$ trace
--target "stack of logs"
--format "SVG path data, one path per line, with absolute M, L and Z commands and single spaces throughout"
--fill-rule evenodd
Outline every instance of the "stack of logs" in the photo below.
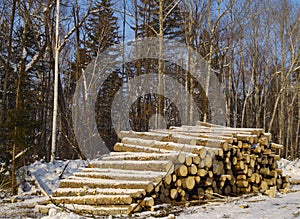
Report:
M 114 151 L 98 160 L 91 161 L 88 167 L 68 178 L 61 181 L 59 188 L 52 193 L 51 203 L 62 205 L 77 212 L 98 215 L 105 215 L 128 214 L 138 211 L 144 208 L 148 209 L 159 203 L 205 199 L 209 199 L 215 196 L 226 195 L 238 195 L 253 192 L 262 192 L 274 197 L 277 190 L 280 191 L 289 187 L 289 178 L 282 175 L 281 169 L 277 169 L 277 162 L 280 158 L 279 153 L 283 146 L 271 142 L 271 133 L 265 133 L 263 129 L 241 128 L 231 128 L 200 122 L 195 126 L 183 126 L 160 130 L 152 130 L 145 132 L 122 131 L 119 135 L 121 142 L 114 145 Z M 46 213 L 52 206 L 39 206 L 40 211 Z
M 286 188 L 289 188 L 289 180 L 288 176 L 282 176 L 282 171 L 277 168 L 277 160 L 281 159 L 278 153 L 284 146 L 271 142 L 271 133 L 265 133 L 263 129 L 243 128 L 229 128 L 201 122 L 198 122 L 197 126 L 192 126 L 172 127 L 167 130 L 151 130 L 148 132 L 120 132 L 121 143 L 117 143 L 114 148 L 115 152 L 103 159 L 106 160 L 136 160 L 142 160 L 146 163 L 155 160 L 155 164 L 149 165 L 155 168 L 154 165 L 160 166 L 166 173 L 165 177 L 156 185 L 156 189 L 149 195 L 159 201 L 164 202 L 168 202 L 173 200 L 182 201 L 193 199 L 197 199 L 210 198 L 216 194 L 223 195 L 238 195 L 253 192 L 263 192 L 269 194 L 274 194 L 276 190 L 281 191 Z M 166 165 L 163 160 L 167 160 L 172 161 L 173 165 L 169 163 Z M 177 151 L 176 155 L 170 152 Z M 147 157 L 144 152 L 148 153 Z

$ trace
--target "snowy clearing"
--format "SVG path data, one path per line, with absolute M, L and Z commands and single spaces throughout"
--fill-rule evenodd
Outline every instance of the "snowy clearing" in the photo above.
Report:
M 277 193 L 276 198 L 270 198 L 264 195 L 247 195 L 243 197 L 230 197 L 219 202 L 213 201 L 189 207 L 164 205 L 160 206 L 156 212 L 142 212 L 133 216 L 137 218 L 163 218 L 178 218 L 182 219 L 187 218 L 191 219 L 195 218 L 233 218 L 237 219 L 264 218 L 300 218 L 300 185 L 295 185 L 291 187 L 291 192 L 284 194 Z M 21 185 L 19 189 L 19 195 L 12 197 L 5 196 L 0 199 L 0 218 L 41 218 L 45 219 L 64 218 L 78 219 L 79 218 L 88 218 L 68 212 L 60 212 L 54 209 L 50 209 L 48 216 L 38 213 L 34 208 L 35 205 L 43 203 L 47 197 L 37 195 L 39 189 L 36 186 L 28 183 L 34 179 L 39 182 L 40 186 L 49 194 L 58 187 L 60 180 L 65 178 L 71 175 L 87 165 L 88 161 L 76 160 L 74 161 L 57 161 L 53 164 L 43 162 L 39 161 L 23 169 L 23 180 L 25 180 Z M 283 173 L 290 175 L 292 179 L 300 179 L 300 158 L 293 161 L 282 159 L 278 163 L 278 167 L 283 170 Z
M 213 203 L 209 205 L 188 207 L 185 211 L 179 214 L 178 219 L 183 219 L 187 218 L 192 219 L 196 219 L 200 218 L 202 219 L 223 218 L 246 219 L 273 218 L 300 218 L 300 191 L 286 194 L 280 194 L 278 193 L 276 198 L 270 198 L 264 195 L 260 195 L 247 198 L 241 198 L 240 200 L 230 201 L 226 204 L 220 203 Z

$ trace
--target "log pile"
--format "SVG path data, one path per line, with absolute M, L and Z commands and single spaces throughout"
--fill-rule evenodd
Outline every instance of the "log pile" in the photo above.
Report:
M 119 136 L 121 141 L 114 146 L 114 151 L 101 159 L 90 162 L 89 166 L 67 179 L 61 181 L 60 186 L 52 195 L 52 201 L 56 204 L 75 205 L 85 213 L 106 215 L 111 214 L 128 214 L 145 208 L 150 209 L 157 203 L 184 201 L 195 199 L 209 199 L 217 195 L 238 195 L 253 192 L 262 192 L 272 197 L 277 190 L 281 191 L 289 187 L 289 178 L 282 175 L 281 169 L 277 169 L 277 162 L 280 158 L 279 153 L 283 146 L 272 142 L 270 133 L 265 133 L 263 129 L 253 128 L 230 128 L 200 122 L 195 126 L 183 126 L 160 130 L 151 130 L 147 132 L 139 132 L 127 131 L 121 132 Z M 93 206 L 87 209 L 87 205 Z
M 133 153 L 137 152 L 146 151 L 153 154 L 162 153 L 169 151 L 177 151 L 178 155 L 185 154 L 186 161 L 173 160 L 175 167 L 175 171 L 167 175 L 171 176 L 164 180 L 158 193 L 151 195 L 157 200 L 163 202 L 169 202 L 173 200 L 180 201 L 195 199 L 211 198 L 213 194 L 226 195 L 238 195 L 253 192 L 259 192 L 270 193 L 270 189 L 274 187 L 281 192 L 285 188 L 289 188 L 289 178 L 286 176 L 282 176 L 281 170 L 277 168 L 276 161 L 280 159 L 278 152 L 283 146 L 271 142 L 271 134 L 265 133 L 263 129 L 241 128 L 227 128 L 206 123 L 199 122 L 197 126 L 192 126 L 172 127 L 167 130 L 151 130 L 148 132 L 121 132 L 121 142 L 115 145 L 115 151 L 129 152 Z

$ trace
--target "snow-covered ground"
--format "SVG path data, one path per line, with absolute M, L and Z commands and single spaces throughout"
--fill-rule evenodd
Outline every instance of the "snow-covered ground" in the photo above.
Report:
M 86 165 L 87 165 L 87 161 L 79 160 L 72 160 L 64 161 L 58 160 L 53 163 L 54 164 L 39 161 L 34 163 L 29 166 L 25 167 L 20 170 L 26 172 L 26 176 L 27 178 L 31 178 L 37 180 L 42 188 L 47 194 L 51 194 L 54 189 L 58 188 L 61 179 L 66 178 L 72 175 L 73 173 L 78 171 Z M 26 193 L 26 188 L 25 188 L 20 187 L 21 191 L 19 193 L 25 190 Z
M 276 198 L 270 198 L 264 195 L 260 195 L 246 198 L 242 198 L 235 200 L 231 200 L 229 199 L 227 203 L 213 203 L 206 205 L 189 207 L 183 212 L 179 214 L 178 219 L 196 219 L 200 218 L 202 219 L 223 218 L 246 219 L 254 219 L 269 218 L 273 219 L 282 218 L 300 218 L 300 189 L 298 192 L 294 192 L 286 194 L 277 194 Z
M 300 159 L 298 158 L 292 161 L 291 161 L 284 159 L 280 159 L 278 162 L 278 168 L 283 170 L 283 175 L 289 175 L 291 178 L 296 179 L 300 179 Z
M 0 190 L 0 218 L 40 218 L 43 216 L 35 211 L 34 208 L 37 204 L 43 203 L 47 198 L 46 196 L 40 195 L 42 190 L 49 195 L 51 194 L 54 189 L 58 188 L 61 179 L 63 179 L 71 175 L 75 172 L 80 171 L 80 169 L 87 165 L 88 161 L 79 160 L 75 160 L 65 161 L 57 160 L 53 164 L 42 161 L 38 161 L 28 166 L 21 168 L 17 173 L 19 186 L 18 191 L 18 195 L 11 197 L 8 196 L 5 192 Z M 33 182 L 36 180 L 41 188 L 38 188 Z
M 249 196 L 245 197 L 229 198 L 220 202 L 215 202 L 207 203 L 195 206 L 185 207 L 176 207 L 168 209 L 166 218 L 174 218 L 174 214 L 178 218 L 184 219 L 203 218 L 233 218 L 237 219 L 242 218 L 300 218 L 300 186 L 293 186 L 291 189 L 295 191 L 285 194 L 277 193 L 276 198 L 272 199 L 264 195 Z M 42 215 L 36 212 L 33 207 L 37 204 L 42 202 L 47 198 L 44 196 L 38 196 L 38 189 L 32 184 L 26 182 L 21 184 L 19 191 L 19 195 L 12 197 L 2 197 L 0 200 L 0 218 L 37 218 L 50 219 L 63 218 L 74 219 L 85 218 L 73 213 L 61 212 L 51 209 L 48 216 Z M 81 168 L 87 165 L 87 161 L 78 160 L 73 161 L 56 161 L 52 164 L 39 161 L 34 163 L 29 166 L 22 169 L 19 173 L 20 181 L 37 180 L 42 188 L 47 194 L 51 194 L 53 190 L 57 188 L 61 179 L 68 177 Z M 293 161 L 282 159 L 278 163 L 278 167 L 282 169 L 284 175 L 289 175 L 293 178 L 300 179 L 300 158 Z M 148 212 L 143 212 L 135 217 L 144 218 L 154 217 L 155 213 Z

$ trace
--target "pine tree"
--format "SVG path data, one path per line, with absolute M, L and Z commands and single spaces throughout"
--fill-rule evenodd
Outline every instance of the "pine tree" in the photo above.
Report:
M 140 5 L 138 7 L 139 24 L 137 28 L 139 37 L 150 37 L 152 36 L 157 37 L 157 33 L 159 32 L 159 2 L 162 1 L 163 3 L 163 17 L 165 18 L 163 24 L 163 34 L 165 38 L 181 40 L 184 39 L 182 25 L 184 20 L 179 6 L 175 4 L 178 1 L 168 0 L 142 0 Z
M 113 45 L 119 43 L 118 27 L 117 23 L 118 19 L 114 14 L 112 8 L 113 5 L 110 0 L 98 0 L 94 2 L 93 10 L 92 8 L 93 13 L 87 21 L 86 29 L 88 33 L 87 39 L 85 41 L 85 45 L 87 49 L 87 54 L 91 59 L 97 56 L 98 51 L 100 54 L 104 50 Z
M 98 0 L 94 2 L 92 10 L 93 12 L 88 19 L 85 28 L 87 32 L 87 36 L 84 40 L 84 43 L 86 51 L 86 62 L 90 61 L 107 49 L 110 51 L 110 55 L 114 56 L 114 50 L 111 46 L 119 43 L 120 39 L 118 32 L 118 19 L 112 8 L 113 6 L 111 0 Z M 117 136 L 112 124 L 111 115 L 111 108 L 114 96 L 121 86 L 122 84 L 122 75 L 120 70 L 121 66 L 115 66 L 116 68 L 110 75 L 101 87 L 99 91 L 98 99 L 95 105 L 97 114 L 96 115 L 97 128 L 101 137 L 104 141 L 107 147 L 112 150 L 113 146 L 117 140 Z

